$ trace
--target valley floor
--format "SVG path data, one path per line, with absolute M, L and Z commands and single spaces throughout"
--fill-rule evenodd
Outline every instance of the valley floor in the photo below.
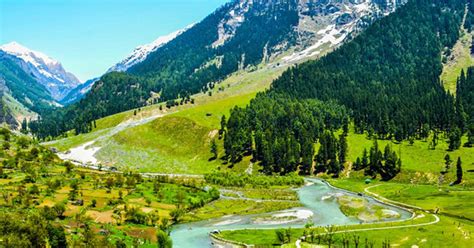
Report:
M 316 245 L 342 247 L 344 243 L 348 241 L 349 247 L 356 247 L 355 242 L 359 241 L 359 245 L 372 245 L 376 247 L 472 247 L 472 233 L 474 229 L 474 220 L 472 214 L 472 205 L 474 194 L 473 188 L 457 187 L 439 187 L 434 185 L 374 182 L 367 186 L 363 180 L 355 179 L 341 179 L 329 181 L 339 187 L 358 191 L 363 194 L 371 195 L 383 201 L 412 209 L 416 212 L 414 218 L 406 221 L 398 222 L 347 226 L 319 227 L 291 230 L 291 239 L 285 247 L 296 247 L 295 243 L 303 237 L 311 233 L 316 234 L 315 237 L 307 237 L 302 247 L 316 247 Z M 247 244 L 260 245 L 268 245 L 281 243 L 278 239 L 275 230 L 241 230 L 223 232 L 220 236 L 225 239 Z

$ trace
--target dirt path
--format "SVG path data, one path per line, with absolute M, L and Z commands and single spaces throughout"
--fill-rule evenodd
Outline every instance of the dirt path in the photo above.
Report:
M 380 200 L 386 203 L 395 204 L 393 205 L 402 206 L 411 209 L 421 210 L 422 211 L 427 211 L 420 207 L 403 203 L 391 200 L 379 195 L 379 194 L 374 193 L 369 190 L 370 189 L 381 186 L 381 184 L 376 184 L 378 185 L 373 185 L 365 188 L 364 191 L 365 192 L 370 195 L 371 195 Z

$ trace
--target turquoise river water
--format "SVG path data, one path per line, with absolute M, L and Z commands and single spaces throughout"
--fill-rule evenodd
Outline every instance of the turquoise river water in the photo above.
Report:
M 400 217 L 392 219 L 385 219 L 384 221 L 409 219 L 412 213 L 403 209 L 381 203 L 368 196 L 358 196 L 357 194 L 338 189 L 332 187 L 321 179 L 306 179 L 306 185 L 296 189 L 301 203 L 302 207 L 277 212 L 249 215 L 232 215 L 204 221 L 188 223 L 175 226 L 171 234 L 173 242 L 173 247 L 182 248 L 191 248 L 212 247 L 212 242 L 208 234 L 215 230 L 257 229 L 274 228 L 286 228 L 290 227 L 297 228 L 302 227 L 311 219 L 316 226 L 336 225 L 357 224 L 361 222 L 353 217 L 346 217 L 340 210 L 339 205 L 334 196 L 342 194 L 357 197 L 364 197 L 369 203 L 380 205 L 385 209 L 398 213 Z

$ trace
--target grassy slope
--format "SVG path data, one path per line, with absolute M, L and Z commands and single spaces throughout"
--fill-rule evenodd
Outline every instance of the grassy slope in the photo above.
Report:
M 118 166 L 123 166 L 136 168 L 142 171 L 170 173 L 188 173 L 197 174 L 209 172 L 221 166 L 219 161 L 208 161 L 211 156 L 209 146 L 211 139 L 217 138 L 217 130 L 220 125 L 221 115 L 229 115 L 229 110 L 235 106 L 246 106 L 257 92 L 265 89 L 279 71 L 260 71 L 249 74 L 236 74 L 219 85 L 229 87 L 222 92 L 215 91 L 212 96 L 203 95 L 196 97 L 196 106 L 179 106 L 183 110 L 177 111 L 172 109 L 170 114 L 144 125 L 124 130 L 113 137 L 97 155 L 101 161 L 112 162 Z M 222 147 L 222 140 L 217 140 L 219 147 Z M 232 81 L 234 86 L 228 86 Z M 253 82 L 262 82 L 257 85 Z M 223 154 L 222 148 L 219 155 Z
M 446 154 L 450 154 L 451 160 L 456 161 L 458 157 L 462 158 L 464 171 L 470 170 L 474 170 L 474 148 L 470 148 L 462 147 L 458 150 L 452 151 L 448 151 L 448 143 L 440 136 L 439 143 L 434 151 L 428 148 L 428 142 L 418 140 L 411 146 L 407 140 L 399 144 L 391 141 L 383 140 L 378 141 L 379 146 L 382 150 L 387 144 L 391 144 L 393 149 L 398 153 L 401 153 L 403 165 L 402 166 L 402 173 L 396 178 L 400 181 L 415 180 L 424 183 L 438 183 L 439 172 L 444 168 L 444 158 Z M 368 139 L 366 135 L 350 133 L 348 140 L 349 147 L 348 158 L 349 161 L 355 161 L 357 157 L 361 157 L 365 147 L 368 151 L 373 144 L 373 140 Z M 451 169 L 447 175 L 445 180 L 454 180 L 455 176 L 454 161 Z M 474 173 L 465 172 L 465 177 L 470 179 L 468 182 L 470 186 L 474 186 Z M 463 137 L 463 145 L 467 138 Z M 427 139 L 432 140 L 431 137 Z
M 441 77 L 441 79 L 444 83 L 446 89 L 453 93 L 457 92 L 456 91 L 456 81 L 460 74 L 462 70 L 466 71 L 467 68 L 474 65 L 474 61 L 472 57 L 470 48 L 472 43 L 472 33 L 467 33 L 462 29 L 462 35 L 452 50 L 452 55 L 448 58 L 448 62 L 445 63 Z
M 23 119 L 27 119 L 27 120 L 31 119 L 35 119 L 37 118 L 37 114 L 27 108 L 15 99 L 10 95 L 6 93 L 3 97 L 3 101 L 4 100 L 6 104 L 12 112 L 12 114 L 19 123 L 21 123 Z
M 104 118 L 97 121 L 97 127 L 90 133 L 70 137 L 45 144 L 63 151 L 95 139 L 107 133 L 120 123 L 132 120 L 138 120 L 156 114 L 162 114 L 166 116 L 143 125 L 126 129 L 99 144 L 103 148 L 96 154 L 99 159 L 107 163 L 113 163 L 119 167 L 137 168 L 142 171 L 170 173 L 205 173 L 217 168 L 221 164 L 217 161 L 207 161 L 211 156 L 209 150 L 209 141 L 216 135 L 216 131 L 220 125 L 221 115 L 229 116 L 230 109 L 235 106 L 246 106 L 257 93 L 264 90 L 270 85 L 270 82 L 284 71 L 285 67 L 275 69 L 266 67 L 253 72 L 245 72 L 235 73 L 214 88 L 212 96 L 205 94 L 199 94 L 195 96 L 195 104 L 187 104 L 167 109 L 159 110 L 159 105 L 154 105 L 142 108 L 134 117 L 134 110 L 121 113 Z M 248 164 L 248 159 L 242 162 L 241 168 L 245 169 Z M 222 140 L 218 140 L 218 145 L 222 147 Z M 223 87 L 224 91 L 219 91 L 218 87 Z M 223 154 L 222 148 L 220 148 L 219 154 Z

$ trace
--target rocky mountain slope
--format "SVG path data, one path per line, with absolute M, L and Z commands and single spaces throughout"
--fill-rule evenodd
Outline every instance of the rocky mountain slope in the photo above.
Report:
M 12 42 L 7 44 L 0 46 L 0 75 L 1 85 L 0 89 L 1 99 L 0 103 L 2 111 L 0 119 L 0 123 L 6 123 L 13 128 L 17 128 L 23 120 L 33 120 L 37 118 L 39 114 L 49 111 L 54 108 L 61 107 L 58 101 L 81 83 L 75 76 L 64 69 L 61 63 L 40 52 L 31 50 L 23 46 L 16 42 Z
M 57 101 L 61 99 L 72 89 L 80 84 L 79 80 L 71 73 L 67 72 L 59 62 L 40 52 L 34 51 L 23 46 L 16 42 L 12 42 L 7 44 L 0 46 L 0 50 L 12 56 L 12 60 L 22 69 L 45 87 L 50 93 L 53 98 Z
M 327 0 L 315 1 L 293 0 L 289 1 L 251 0 L 234 0 L 221 7 L 201 21 L 175 37 L 165 44 L 161 44 L 142 61 L 127 68 L 121 65 L 130 65 L 143 48 L 138 50 L 116 68 L 120 73 L 114 72 L 108 73 L 95 83 L 90 92 L 82 101 L 70 106 L 60 114 L 54 114 L 55 119 L 45 125 L 63 126 L 65 130 L 75 129 L 81 132 L 87 132 L 89 124 L 95 119 L 158 101 L 165 101 L 179 97 L 185 97 L 200 92 L 205 92 L 214 87 L 215 83 L 223 80 L 231 74 L 239 70 L 256 71 L 259 65 L 273 63 L 277 67 L 283 63 L 289 65 L 320 56 L 321 54 L 337 47 L 345 41 L 350 39 L 374 21 L 390 13 L 404 1 L 356 0 Z M 62 123 L 58 125 L 58 116 L 67 114 L 68 124 Z

